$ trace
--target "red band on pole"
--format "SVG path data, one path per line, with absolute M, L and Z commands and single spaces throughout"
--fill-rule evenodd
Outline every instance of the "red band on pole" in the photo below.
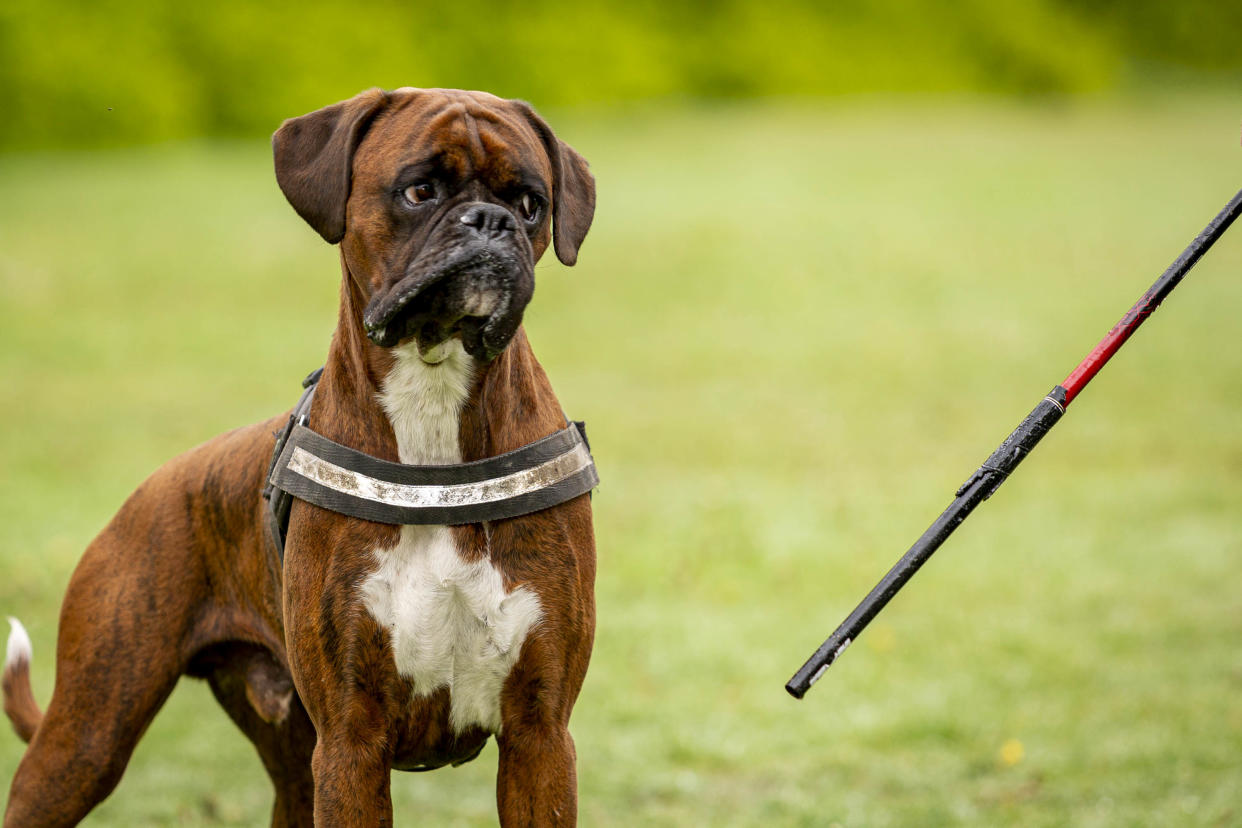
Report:
M 1174 288 L 1202 256 L 1242 213 L 1242 192 L 1239 192 L 1166 270 L 1152 286 L 1061 384 L 1066 392 L 1066 406 L 1070 403 Z
M 1153 291 L 1148 291 L 1123 317 L 1069 375 L 1060 385 L 1066 390 L 1066 407 L 1070 404 L 1077 395 L 1091 380 L 1142 323 L 1159 306 L 1159 299 L 1153 300 Z

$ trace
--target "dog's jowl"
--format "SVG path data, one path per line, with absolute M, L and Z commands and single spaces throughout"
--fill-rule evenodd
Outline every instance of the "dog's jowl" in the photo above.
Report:
M 576 822 L 576 756 L 567 725 L 587 668 L 593 638 L 595 553 L 588 491 L 597 479 L 580 430 L 568 423 L 520 323 L 534 290 L 534 265 L 550 245 L 564 264 L 574 264 L 594 213 L 594 182 L 586 164 L 527 104 L 473 92 L 407 89 L 373 91 L 284 123 L 273 138 L 277 182 L 295 210 L 328 242 L 339 245 L 342 275 L 339 316 L 322 374 L 297 412 L 229 432 L 168 462 L 139 487 L 85 552 L 65 595 L 59 631 L 55 690 L 44 713 L 30 691 L 30 643 L 15 621 L 3 675 L 5 711 L 28 747 L 11 786 L 5 828 L 75 824 L 116 786 L 139 737 L 183 674 L 206 679 L 219 702 L 256 747 L 276 789 L 273 825 L 391 825 L 390 771 L 426 770 L 471 760 L 494 735 L 499 749 L 497 800 L 502 825 L 567 825 Z

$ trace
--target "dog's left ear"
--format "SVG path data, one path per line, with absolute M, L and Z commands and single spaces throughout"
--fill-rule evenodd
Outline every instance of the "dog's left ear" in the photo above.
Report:
M 595 208 L 595 183 L 586 160 L 567 144 L 559 139 L 543 119 L 525 101 L 514 101 L 542 139 L 552 164 L 554 177 L 553 210 L 553 236 L 557 258 L 566 265 L 571 266 L 577 261 L 577 255 L 591 225 Z
M 281 189 L 298 214 L 329 243 L 338 243 L 344 237 L 346 204 L 349 197 L 353 156 L 371 123 L 389 101 L 389 95 L 380 89 L 371 89 L 347 100 L 299 117 L 286 120 L 273 136 L 273 144 L 276 178 Z

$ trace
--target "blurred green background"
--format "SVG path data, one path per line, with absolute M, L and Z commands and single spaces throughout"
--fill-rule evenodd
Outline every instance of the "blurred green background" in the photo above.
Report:
M 239 0 L 199 3 L 122 0 L 7 0 L 0 8 L 0 92 L 4 103 L 0 147 L 95 146 L 175 138 L 266 135 L 281 120 L 373 86 L 432 85 L 485 89 L 507 97 L 524 97 L 542 106 L 605 105 L 652 99 L 688 100 L 965 91 L 1043 96 L 1107 92 L 1140 77 L 1242 80 L 1242 4 L 1203 0 L 972 0 L 949 5 L 935 0 L 865 0 L 848 3 L 784 0 L 766 2 L 637 0 L 623 4 L 606 0 L 448 3 L 373 2 L 353 4 L 322 0 L 258 3 Z
M 306 371 L 321 363 L 336 315 L 337 255 L 295 217 L 274 185 L 266 137 L 282 120 L 374 86 L 467 86 L 530 99 L 591 163 L 600 187 L 597 219 L 575 269 L 544 259 L 526 328 L 568 411 L 588 421 L 604 483 L 596 496 L 600 625 L 593 665 L 574 717 L 584 826 L 1242 825 L 1242 532 L 1242 230 L 1233 230 L 1095 383 L 1017 476 L 961 530 L 802 703 L 787 698 L 781 685 L 947 503 L 955 487 L 1086 352 L 1238 187 L 1242 6 L 1207 2 L 811 3 L 244 4 L 4 3 L 0 17 L 0 613 L 20 616 L 35 639 L 35 692 L 51 697 L 58 601 L 82 549 L 139 482 L 165 459 L 223 430 L 288 408 Z M 198 681 L 184 681 L 142 742 L 119 788 L 87 825 L 259 825 L 267 820 L 271 793 L 257 758 Z M 461 769 L 393 777 L 398 824 L 495 825 L 495 748 Z M 0 807 L 23 746 L 0 732 Z

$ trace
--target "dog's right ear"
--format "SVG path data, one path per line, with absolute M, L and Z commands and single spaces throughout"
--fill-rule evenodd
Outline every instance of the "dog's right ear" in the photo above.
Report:
M 370 89 L 350 99 L 299 117 L 286 120 L 273 136 L 273 146 L 276 178 L 282 191 L 297 213 L 329 243 L 335 244 L 344 237 L 346 204 L 349 197 L 353 155 L 371 123 L 389 101 L 389 95 L 380 89 Z

